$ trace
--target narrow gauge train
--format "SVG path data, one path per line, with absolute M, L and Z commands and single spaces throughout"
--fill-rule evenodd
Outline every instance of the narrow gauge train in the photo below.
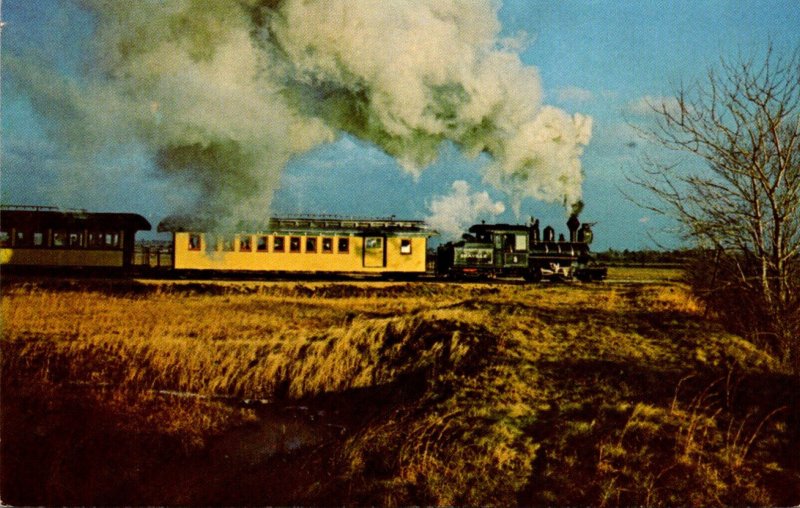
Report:
M 539 223 L 533 219 L 529 225 L 485 224 L 474 224 L 461 242 L 444 244 L 437 249 L 436 260 L 436 275 L 452 278 L 512 276 L 520 276 L 531 282 L 538 282 L 544 277 L 553 280 L 576 278 L 583 281 L 602 280 L 606 278 L 608 268 L 594 265 L 590 253 L 589 245 L 592 241 L 593 235 L 590 223 L 581 224 L 576 215 L 571 215 L 567 223 L 570 237 L 567 241 L 562 234 L 556 241 L 554 229 L 548 225 L 540 238 Z
M 427 273 L 428 240 L 437 234 L 422 221 L 414 220 L 345 218 L 329 216 L 300 216 L 271 219 L 263 225 L 234 233 L 209 233 L 215 229 L 207 223 L 184 217 L 170 217 L 159 223 L 158 231 L 172 233 L 171 260 L 166 268 L 180 273 L 193 272 L 374 274 L 415 276 Z M 0 264 L 5 268 L 55 268 L 108 269 L 125 272 L 135 268 L 134 248 L 136 231 L 152 229 L 141 215 L 125 213 L 89 213 L 83 210 L 60 210 L 48 207 L 5 206 L 0 209 Z M 539 240 L 538 225 L 477 224 L 471 227 L 463 242 L 441 245 L 435 254 L 436 275 L 456 278 L 471 276 L 520 276 L 535 282 L 543 277 L 600 280 L 605 277 L 605 268 L 590 266 L 589 244 L 592 234 L 590 225 L 575 226 L 576 218 L 570 218 L 570 241 L 555 241 L 552 228 L 544 229 L 544 239 Z
M 8 205 L 0 207 L 0 264 L 6 269 L 80 268 L 87 269 L 109 269 L 124 270 L 132 267 L 136 231 L 152 229 L 150 223 L 141 215 L 126 213 L 90 213 L 83 210 L 61 210 L 53 207 Z

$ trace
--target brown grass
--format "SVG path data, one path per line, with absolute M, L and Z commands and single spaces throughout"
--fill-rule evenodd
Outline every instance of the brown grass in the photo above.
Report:
M 268 400 L 284 404 L 307 405 L 337 413 L 344 432 L 320 452 L 309 450 L 302 460 L 330 473 L 324 480 L 298 475 L 310 484 L 293 487 L 300 497 L 280 498 L 286 503 L 407 504 L 789 504 L 800 499 L 800 492 L 782 490 L 799 472 L 784 450 L 798 442 L 786 423 L 799 411 L 781 399 L 797 383 L 774 374 L 775 360 L 702 318 L 702 310 L 681 284 L 668 281 L 656 283 L 543 285 L 341 282 L 214 282 L 46 281 L 6 284 L 2 301 L 2 369 L 4 394 L 19 394 L 13 408 L 34 418 L 56 394 L 88 389 L 114 436 L 154 434 L 184 447 L 186 460 L 212 449 L 213 437 L 259 421 L 258 413 L 212 404 L 210 397 Z M 230 497 L 170 497 L 168 491 L 146 497 L 116 489 L 106 497 L 91 497 L 76 486 L 79 494 L 48 497 L 43 502 L 150 502 L 270 504 L 255 490 L 229 491 Z M 158 390 L 197 394 L 192 404 L 159 404 Z M 682 488 L 679 478 L 694 478 Z

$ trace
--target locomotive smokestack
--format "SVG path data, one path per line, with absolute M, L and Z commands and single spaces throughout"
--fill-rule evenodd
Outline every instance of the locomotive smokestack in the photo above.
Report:
M 568 228 L 570 237 L 570 242 L 578 242 L 578 231 L 581 225 L 580 221 L 578 217 L 584 207 L 584 202 L 579 200 L 571 206 L 571 213 L 566 224 Z
M 570 216 L 567 222 L 567 226 L 569 230 L 570 242 L 576 242 L 578 237 L 578 230 L 580 226 L 580 222 L 578 218 L 577 214 L 573 213 Z

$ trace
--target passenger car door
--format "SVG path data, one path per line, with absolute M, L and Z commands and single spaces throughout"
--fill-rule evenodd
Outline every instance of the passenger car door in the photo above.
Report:
M 363 265 L 365 267 L 372 268 L 385 267 L 385 246 L 386 244 L 385 237 L 369 236 L 364 238 Z

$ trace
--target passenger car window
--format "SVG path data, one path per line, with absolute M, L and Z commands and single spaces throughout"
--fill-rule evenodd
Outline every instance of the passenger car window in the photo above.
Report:
M 285 238 L 281 236 L 276 236 L 274 239 L 274 244 L 273 248 L 274 252 L 284 252 L 285 248 Z
M 117 233 L 105 233 L 105 245 L 109 247 L 119 247 L 120 243 L 120 235 Z M 198 250 L 199 248 L 199 235 L 198 237 Z
M 14 242 L 15 246 L 25 247 L 32 245 L 32 236 L 30 232 L 26 231 L 16 231 L 16 237 Z
M 199 234 L 190 234 L 189 237 L 189 250 L 196 251 L 200 250 L 201 248 L 201 238 Z
M 348 253 L 349 251 L 349 238 L 339 238 L 338 243 L 338 253 Z
M 401 239 L 400 253 L 402 254 L 406 254 L 407 255 L 412 253 L 412 243 L 410 239 Z
M 104 234 L 96 232 L 89 232 L 87 240 L 88 247 L 100 247 L 104 246 Z
M 257 251 L 260 252 L 267 252 L 268 250 L 268 237 L 266 236 L 261 236 L 257 237 Z
M 240 236 L 239 244 L 239 248 L 240 252 L 252 252 L 252 240 L 251 236 L 247 235 L 242 235 L 244 236 Z
M 69 232 L 69 247 L 81 247 L 83 244 L 83 237 L 82 233 L 76 232 Z
M 317 247 L 317 239 L 313 237 L 307 237 L 306 240 L 306 247 L 305 249 L 306 253 L 316 253 Z

